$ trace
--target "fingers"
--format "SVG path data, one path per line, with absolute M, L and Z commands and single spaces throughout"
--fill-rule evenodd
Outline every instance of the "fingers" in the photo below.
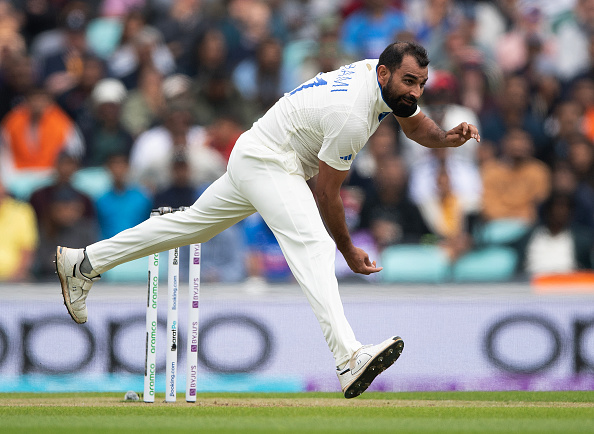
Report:
M 466 136 L 469 128 L 469 125 L 465 122 L 464 121 L 461 125 L 462 129 L 462 135 L 465 136 Z
M 448 139 L 454 142 L 456 146 L 459 146 L 468 140 L 473 139 L 480 143 L 480 136 L 477 127 L 471 124 L 465 123 L 467 122 L 463 122 L 454 129 L 450 130 L 448 135 Z
M 368 275 L 379 272 L 380 271 L 384 268 L 382 267 L 375 267 L 375 265 L 372 267 L 365 267 L 365 269 L 358 272 L 360 274 Z

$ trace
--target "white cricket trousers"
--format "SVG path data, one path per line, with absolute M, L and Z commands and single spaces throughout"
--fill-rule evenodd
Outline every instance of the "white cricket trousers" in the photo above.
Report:
M 102 273 L 122 263 L 191 243 L 204 243 L 217 234 L 255 212 L 259 212 L 276 237 L 294 275 L 308 299 L 320 324 L 328 345 L 334 356 L 338 367 L 350 359 L 351 355 L 361 347 L 344 314 L 335 273 L 335 244 L 324 226 L 313 196 L 305 180 L 302 167 L 294 151 L 276 152 L 254 140 L 252 133 L 246 132 L 239 138 L 230 157 L 227 172 L 210 186 L 188 210 L 150 218 L 135 227 L 125 230 L 111 238 L 88 246 L 86 251 L 95 272 Z

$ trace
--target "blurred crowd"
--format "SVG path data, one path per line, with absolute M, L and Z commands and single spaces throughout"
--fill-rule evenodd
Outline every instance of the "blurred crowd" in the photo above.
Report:
M 386 118 L 355 161 L 342 191 L 346 219 L 355 242 L 387 269 L 369 278 L 355 277 L 338 254 L 337 272 L 340 279 L 444 281 L 524 279 L 547 273 L 571 273 L 592 269 L 594 222 L 594 0 L 142 0 L 0 0 L 0 280 L 15 281 L 53 278 L 54 246 L 82 247 L 144 221 L 154 206 L 190 206 L 207 186 L 222 174 L 236 139 L 280 97 L 314 75 L 363 58 L 375 58 L 394 40 L 416 40 L 427 48 L 431 61 L 421 108 L 446 131 L 463 121 L 478 125 L 482 140 L 454 149 L 429 150 L 405 138 L 393 117 Z M 226 282 L 288 282 L 293 278 L 273 236 L 257 213 L 203 245 L 203 280 Z

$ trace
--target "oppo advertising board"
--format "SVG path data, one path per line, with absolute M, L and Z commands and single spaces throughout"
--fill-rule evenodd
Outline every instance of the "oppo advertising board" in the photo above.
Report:
M 376 343 L 394 334 L 402 336 L 405 342 L 404 352 L 395 365 L 378 377 L 371 390 L 403 391 L 422 390 L 547 390 L 594 389 L 594 306 L 592 297 L 562 298 L 548 296 L 505 299 L 501 297 L 461 298 L 395 298 L 345 299 L 345 310 L 358 338 L 364 343 Z M 98 290 L 90 302 L 90 321 L 82 327 L 72 322 L 59 300 L 36 302 L 0 299 L 0 391 L 35 390 L 141 390 L 145 350 L 145 307 L 139 292 L 138 300 L 107 301 Z M 200 303 L 198 390 L 339 391 L 339 385 L 334 372 L 334 363 L 313 313 L 304 298 L 261 297 L 213 298 Z M 165 297 L 161 297 L 157 343 L 157 391 L 164 391 L 165 343 Z M 181 372 L 185 366 L 186 309 L 179 311 L 180 328 L 179 362 Z M 177 385 L 184 385 L 183 373 Z

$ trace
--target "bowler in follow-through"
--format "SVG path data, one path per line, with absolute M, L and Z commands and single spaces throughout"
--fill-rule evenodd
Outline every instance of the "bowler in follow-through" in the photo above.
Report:
M 377 59 L 362 60 L 328 73 L 321 73 L 282 97 L 271 109 L 237 140 L 229 160 L 227 172 L 210 186 L 191 207 L 183 211 L 151 218 L 135 227 L 82 249 L 57 248 L 56 264 L 66 307 L 77 324 L 87 321 L 86 298 L 93 283 L 104 272 L 122 263 L 191 243 L 205 243 L 215 235 L 255 212 L 259 212 L 276 237 L 295 277 L 311 304 L 336 363 L 338 376 L 345 398 L 361 395 L 376 377 L 399 357 L 404 345 L 400 337 L 392 337 L 377 345 L 363 346 L 356 338 L 344 314 L 335 273 L 335 250 L 337 246 L 353 272 L 366 275 L 382 271 L 365 251 L 353 245 L 345 220 L 340 188 L 355 157 L 386 116 L 393 113 L 407 137 L 428 148 L 457 147 L 472 139 L 481 140 L 477 128 L 464 122 L 449 131 L 444 131 L 422 112 L 417 104 L 428 78 L 429 59 L 423 46 L 410 42 L 397 42 L 389 45 Z M 306 181 L 317 174 L 315 198 Z

